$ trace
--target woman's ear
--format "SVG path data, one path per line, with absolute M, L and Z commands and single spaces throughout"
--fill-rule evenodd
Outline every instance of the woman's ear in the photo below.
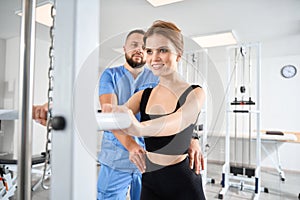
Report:
M 179 62 L 181 58 L 181 55 L 179 53 L 176 58 L 176 62 Z

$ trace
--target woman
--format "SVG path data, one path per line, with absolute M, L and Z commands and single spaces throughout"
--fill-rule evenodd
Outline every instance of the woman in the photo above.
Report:
M 201 87 L 196 85 L 191 85 L 184 81 L 177 72 L 177 66 L 183 53 L 183 38 L 181 32 L 173 23 L 162 21 L 156 21 L 148 30 L 144 37 L 145 51 L 147 55 L 146 62 L 154 74 L 158 76 L 160 80 L 158 85 L 154 88 L 149 88 L 139 92 L 135 93 L 123 107 L 114 107 L 107 105 L 102 108 L 104 112 L 127 112 L 131 115 L 132 123 L 129 128 L 121 130 L 112 130 L 116 133 L 137 136 L 144 136 L 146 147 L 146 171 L 142 177 L 142 187 L 141 200 L 167 199 L 178 200 L 201 200 L 205 199 L 202 186 L 201 175 L 197 175 L 194 171 L 190 169 L 187 154 L 193 130 L 204 101 L 205 94 Z M 133 115 L 139 112 L 141 113 L 141 122 L 138 122 Z

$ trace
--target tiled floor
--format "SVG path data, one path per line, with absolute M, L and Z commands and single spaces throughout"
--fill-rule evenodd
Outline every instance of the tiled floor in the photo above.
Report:
M 273 170 L 262 170 L 261 178 L 262 182 L 261 185 L 269 190 L 269 193 L 261 192 L 259 199 L 266 200 L 297 200 L 300 192 L 300 173 L 290 172 L 285 171 L 286 178 L 284 182 L 281 181 L 277 171 Z M 221 189 L 220 180 L 221 182 L 221 165 L 209 163 L 208 168 L 208 177 L 215 178 L 215 184 L 208 183 L 205 187 L 206 195 L 208 200 L 213 199 L 218 199 L 218 195 Z M 229 200 L 252 199 L 253 191 L 241 191 L 240 189 L 231 187 L 226 194 L 223 199 Z
M 264 200 L 297 200 L 300 192 L 300 172 L 294 173 L 296 172 L 291 172 L 285 171 L 286 179 L 284 182 L 281 181 L 278 174 L 275 170 L 262 170 L 262 186 L 268 188 L 269 193 L 262 192 L 259 199 Z M 205 184 L 205 189 L 207 200 L 218 199 L 218 195 L 221 189 L 220 180 L 221 182 L 221 170 L 222 166 L 218 164 L 208 163 L 208 177 L 215 179 L 215 184 L 209 183 Z M 230 188 L 226 194 L 223 199 L 226 200 L 243 200 L 252 199 L 253 192 L 246 191 L 242 191 L 236 188 Z M 49 192 L 39 188 L 37 191 L 33 192 L 33 200 L 46 200 L 50 199 L 49 196 Z

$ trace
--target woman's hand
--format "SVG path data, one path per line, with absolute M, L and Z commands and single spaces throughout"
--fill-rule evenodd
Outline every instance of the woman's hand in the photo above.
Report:
M 131 125 L 128 128 L 116 131 L 116 133 L 121 134 L 119 133 L 124 133 L 128 135 L 135 136 L 142 136 L 141 133 L 141 124 L 136 118 L 132 111 L 127 107 L 123 105 L 124 106 L 120 106 L 109 104 L 103 104 L 102 107 L 102 112 L 105 113 L 127 113 L 129 116 L 131 121 Z
M 145 160 L 145 156 L 146 152 L 141 146 L 136 143 L 132 143 L 132 144 L 128 150 L 129 152 L 129 160 L 136 165 L 138 169 L 139 169 L 141 173 L 144 173 L 146 168 Z
M 194 170 L 196 174 L 200 174 L 200 171 L 203 170 L 204 170 L 204 157 L 201 151 L 200 144 L 198 139 L 191 139 L 191 141 L 188 153 L 189 155 L 190 168 Z

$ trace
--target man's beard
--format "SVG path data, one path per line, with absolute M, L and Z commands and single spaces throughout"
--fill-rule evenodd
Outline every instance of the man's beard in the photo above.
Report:
M 134 61 L 131 56 L 130 58 L 127 53 L 126 55 L 125 53 L 125 57 L 128 64 L 133 68 L 140 68 L 144 66 L 146 62 L 143 60 L 142 60 L 139 62 Z

